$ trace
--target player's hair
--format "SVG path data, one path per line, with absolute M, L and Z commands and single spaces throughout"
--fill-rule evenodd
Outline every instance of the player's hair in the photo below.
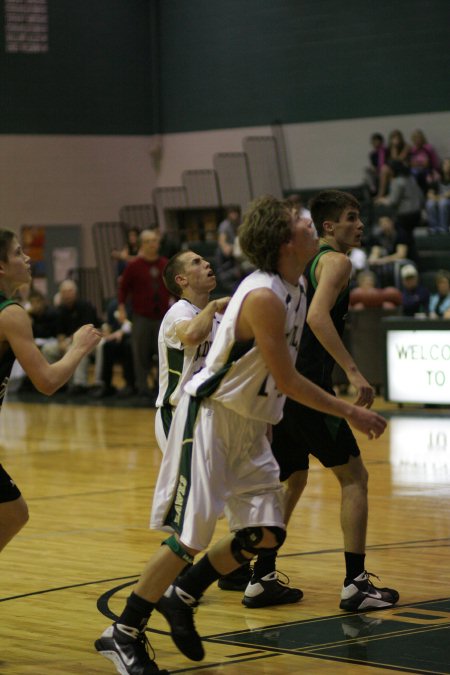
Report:
M 181 297 L 182 293 L 182 289 L 174 278 L 179 274 L 183 273 L 185 266 L 183 258 L 188 251 L 180 251 L 173 255 L 169 260 L 163 271 L 163 280 L 166 287 L 171 294 L 176 297 Z
M 0 260 L 4 262 L 8 262 L 8 256 L 13 238 L 16 236 L 13 232 L 5 229 L 0 229 Z
M 260 270 L 273 273 L 277 272 L 280 248 L 283 243 L 289 242 L 292 237 L 292 214 L 286 202 L 269 195 L 265 195 L 253 201 L 246 212 L 242 223 L 238 230 L 239 243 L 245 256 Z
M 346 208 L 353 208 L 359 211 L 360 205 L 357 199 L 351 194 L 347 192 L 336 190 L 323 190 L 316 195 L 312 200 L 310 204 L 311 216 L 315 226 L 318 232 L 319 236 L 323 236 L 323 225 L 325 221 L 329 220 L 337 222 Z

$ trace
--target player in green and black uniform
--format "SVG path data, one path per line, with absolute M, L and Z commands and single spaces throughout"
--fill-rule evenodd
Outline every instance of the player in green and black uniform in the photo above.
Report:
M 273 430 L 272 450 L 280 466 L 280 478 L 287 482 L 285 519 L 287 523 L 306 485 L 310 453 L 317 457 L 324 466 L 332 469 L 340 484 L 342 493 L 341 510 L 341 524 L 343 528 L 346 574 L 341 594 L 340 608 L 350 611 L 380 609 L 391 606 L 398 601 L 399 595 L 396 590 L 374 588 L 365 569 L 365 554 L 368 508 L 367 492 L 368 474 L 362 460 L 356 440 L 346 420 L 322 413 L 287 399 L 282 420 Z M 358 201 L 350 194 L 335 190 L 325 190 L 316 196 L 311 205 L 311 214 L 320 238 L 320 249 L 306 268 L 308 312 L 296 364 L 297 369 L 305 376 L 326 391 L 332 394 L 332 371 L 335 363 L 339 364 L 357 392 L 356 405 L 370 408 L 374 399 L 374 390 L 361 374 L 341 340 L 348 308 L 348 289 L 351 272 L 351 262 L 347 255 L 352 248 L 360 246 L 363 230 Z M 259 580 L 253 579 L 245 591 L 243 603 L 251 607 L 262 607 L 272 603 L 264 588 L 264 578 L 275 570 L 275 556 L 256 561 L 255 569 L 260 567 Z
M 37 389 L 46 394 L 51 394 L 68 381 L 81 359 L 93 349 L 100 340 L 102 334 L 91 325 L 82 326 L 74 335 L 71 348 L 59 362 L 49 365 L 34 342 L 30 318 L 27 313 L 14 298 L 19 288 L 31 283 L 30 259 L 23 251 L 14 233 L 0 228 L 0 408 L 3 402 L 13 363 L 17 359 Z M 0 464 L 0 549 L 1 551 L 28 521 L 28 511 L 26 503 L 15 483 Z

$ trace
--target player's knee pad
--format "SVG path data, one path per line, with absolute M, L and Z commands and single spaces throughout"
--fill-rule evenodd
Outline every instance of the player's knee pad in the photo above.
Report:
M 230 547 L 231 553 L 233 557 L 239 564 L 239 565 L 243 565 L 250 562 L 251 558 L 245 556 L 242 551 L 243 551 L 241 544 L 238 539 L 234 537 L 231 542 Z
M 162 542 L 162 545 L 168 546 L 172 552 L 188 564 L 192 564 L 194 559 L 192 555 L 186 551 L 181 543 L 175 536 L 176 535 L 171 535 L 170 537 Z
M 251 559 L 243 555 L 243 551 L 255 555 L 258 551 L 256 546 L 263 538 L 263 527 L 247 527 L 249 528 L 244 528 L 235 532 L 235 536 L 231 542 L 231 552 L 236 561 L 243 565 Z
M 231 544 L 231 551 L 235 559 L 241 564 L 248 562 L 248 558 L 243 555 L 243 551 L 256 555 L 269 555 L 278 550 L 283 543 L 286 537 L 286 531 L 282 528 L 274 526 L 266 526 L 266 529 L 270 531 L 275 536 L 276 544 L 270 547 L 263 547 L 259 546 L 264 536 L 264 527 L 250 527 L 241 529 L 236 532 Z

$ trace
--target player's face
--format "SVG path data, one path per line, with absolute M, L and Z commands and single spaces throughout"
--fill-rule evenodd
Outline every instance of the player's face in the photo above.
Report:
M 10 248 L 8 254 L 8 259 L 6 263 L 0 263 L 3 269 L 5 281 L 6 279 L 15 287 L 19 287 L 24 284 L 28 284 L 31 279 L 31 272 L 30 257 L 24 253 L 18 240 L 14 237 L 11 242 Z
M 295 251 L 300 262 L 305 264 L 317 253 L 319 244 L 317 231 L 311 218 L 301 217 L 296 209 L 292 213 L 292 243 Z
M 216 278 L 209 262 L 194 252 L 188 252 L 183 256 L 184 268 L 184 275 L 187 279 L 189 286 L 194 290 L 200 292 L 210 292 L 216 287 Z
M 346 252 L 353 248 L 361 246 L 364 226 L 360 218 L 359 210 L 358 210 L 353 207 L 347 207 L 342 213 L 338 221 L 333 223 L 334 227 L 333 234 L 340 251 Z

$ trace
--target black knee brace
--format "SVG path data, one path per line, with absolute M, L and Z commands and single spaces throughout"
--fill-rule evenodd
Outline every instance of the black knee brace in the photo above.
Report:
M 250 560 L 242 554 L 243 551 L 256 555 L 267 555 L 271 554 L 279 549 L 283 543 L 286 537 L 286 531 L 282 528 L 278 527 L 266 526 L 266 529 L 275 534 L 276 544 L 272 547 L 257 547 L 264 537 L 263 527 L 248 527 L 237 531 L 234 538 L 231 543 L 231 552 L 236 561 L 243 564 Z

